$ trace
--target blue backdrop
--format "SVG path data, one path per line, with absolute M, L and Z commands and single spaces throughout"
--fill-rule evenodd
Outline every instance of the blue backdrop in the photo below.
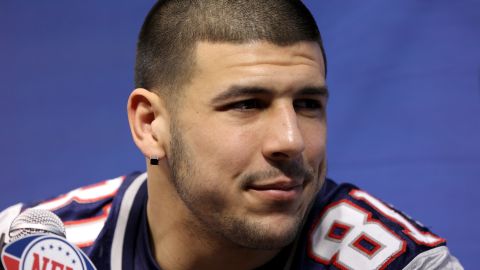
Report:
M 311 7 L 323 34 L 329 62 L 328 84 L 331 90 L 329 113 L 329 176 L 339 181 L 352 182 L 410 214 L 446 238 L 452 251 L 468 269 L 475 269 L 480 237 L 476 225 L 480 220 L 476 193 L 479 189 L 480 161 L 480 0 L 399 1 L 317 1 L 304 1 Z M 0 154 L 1 182 L 0 209 L 20 201 L 34 201 L 65 192 L 76 187 L 144 168 L 144 160 L 131 141 L 125 111 L 127 97 L 133 87 L 133 67 L 136 36 L 145 15 L 154 1 L 150 0 L 82 1 L 30 1 L 0 0 L 0 7 Z

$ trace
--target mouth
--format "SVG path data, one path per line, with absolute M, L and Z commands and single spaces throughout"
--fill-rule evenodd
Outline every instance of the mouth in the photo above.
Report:
M 266 183 L 255 183 L 247 187 L 247 190 L 251 192 L 256 196 L 264 200 L 283 202 L 293 201 L 297 199 L 301 194 L 303 190 L 303 181 L 299 181 L 290 179 L 280 179 L 272 182 Z

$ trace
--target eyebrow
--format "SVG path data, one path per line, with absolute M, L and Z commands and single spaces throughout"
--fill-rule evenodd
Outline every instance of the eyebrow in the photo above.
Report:
M 212 104 L 220 103 L 224 101 L 241 97 L 259 95 L 272 95 L 273 91 L 267 88 L 259 87 L 252 87 L 238 86 L 234 85 L 229 88 L 225 91 L 219 94 L 212 99 Z M 308 95 L 321 96 L 327 98 L 329 97 L 329 89 L 325 86 L 309 86 L 301 89 L 296 95 Z
M 330 94 L 327 86 L 321 86 L 317 87 L 313 86 L 315 87 L 306 87 L 300 90 L 298 94 L 299 95 L 316 95 L 328 98 Z

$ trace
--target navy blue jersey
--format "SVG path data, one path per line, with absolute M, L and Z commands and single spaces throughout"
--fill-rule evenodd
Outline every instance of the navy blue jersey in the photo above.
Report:
M 348 269 L 463 269 L 456 259 L 448 253 L 445 239 L 430 232 L 427 228 L 362 190 L 350 184 L 337 184 L 327 178 L 312 207 L 300 233 L 294 243 L 287 247 L 275 258 L 260 269 L 297 269 L 301 270 Z M 34 207 L 51 210 L 64 221 L 68 240 L 83 249 L 98 269 L 160 269 L 152 254 L 146 211 L 147 196 L 146 173 L 135 173 L 128 176 L 117 178 L 74 190 L 66 194 L 39 204 L 19 204 L 11 207 L 0 213 L 0 232 L 8 231 L 8 227 L 12 219 L 24 209 Z

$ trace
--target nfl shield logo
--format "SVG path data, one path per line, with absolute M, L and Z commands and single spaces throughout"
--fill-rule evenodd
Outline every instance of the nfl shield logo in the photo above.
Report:
M 86 255 L 79 249 L 62 238 L 54 235 L 31 235 L 11 243 L 6 246 L 2 253 L 2 262 L 6 270 L 95 270 L 95 268 Z

